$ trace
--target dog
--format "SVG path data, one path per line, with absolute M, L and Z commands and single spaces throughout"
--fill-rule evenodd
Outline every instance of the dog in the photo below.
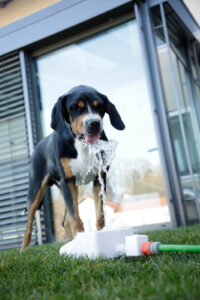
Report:
M 103 118 L 106 112 L 109 116 L 110 122 L 113 127 L 118 130 L 123 130 L 125 126 L 114 104 L 110 102 L 108 98 L 90 86 L 81 85 L 73 88 L 63 96 L 59 97 L 53 108 L 51 116 L 51 126 L 53 133 L 41 140 L 35 149 L 31 158 L 29 176 L 28 205 L 28 217 L 27 226 L 21 249 L 23 250 L 30 244 L 34 216 L 36 211 L 41 208 L 45 188 L 47 185 L 51 186 L 55 184 L 60 186 L 63 196 L 67 211 L 67 215 L 65 227 L 72 239 L 75 237 L 78 232 L 84 231 L 84 227 L 79 215 L 78 204 L 78 194 L 77 179 L 79 178 L 78 182 L 81 183 L 81 178 L 87 174 L 88 155 L 84 150 L 83 144 L 86 143 L 90 145 L 100 140 L 108 141 L 105 133 L 103 129 Z M 100 191 L 101 187 L 97 172 L 84 179 L 84 183 L 88 183 L 93 180 L 93 188 L 96 216 L 96 226 L 97 230 L 101 230 L 105 223 L 103 211 L 103 201 Z M 106 187 L 106 173 L 101 171 L 101 177 Z

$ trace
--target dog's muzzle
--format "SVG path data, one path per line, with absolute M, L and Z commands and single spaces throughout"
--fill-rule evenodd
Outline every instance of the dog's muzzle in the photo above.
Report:
M 102 131 L 102 122 L 101 118 L 95 115 L 89 118 L 87 116 L 84 121 L 84 138 L 87 143 L 92 144 L 100 139 L 100 135 Z
M 85 124 L 86 133 L 90 135 L 97 134 L 101 133 L 100 132 L 101 124 L 99 119 L 90 119 L 86 121 Z

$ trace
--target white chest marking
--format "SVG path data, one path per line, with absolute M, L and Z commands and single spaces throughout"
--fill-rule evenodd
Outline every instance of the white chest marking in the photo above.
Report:
M 78 154 L 78 156 L 76 159 L 72 159 L 70 163 L 73 175 L 76 177 L 76 184 L 87 184 L 91 181 L 93 181 L 98 174 L 99 172 L 96 162 L 96 158 L 94 156 L 89 150 L 88 146 L 83 144 L 83 142 L 76 140 L 75 142 L 75 146 L 77 150 Z

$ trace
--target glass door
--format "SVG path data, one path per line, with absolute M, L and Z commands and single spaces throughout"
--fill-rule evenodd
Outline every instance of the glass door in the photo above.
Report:
M 176 21 L 175 15 L 169 6 L 161 4 L 152 9 L 152 13 L 153 29 L 163 87 L 165 98 L 166 111 L 168 119 L 169 128 L 171 133 L 171 139 L 173 146 L 176 159 L 182 191 L 183 203 L 185 209 L 187 224 L 195 223 L 200 221 L 200 208 L 199 204 L 200 196 L 200 135 L 198 113 L 198 98 L 199 84 L 194 81 L 193 74 L 196 69 L 197 65 L 193 62 L 193 73 L 191 67 L 190 56 L 194 59 L 194 49 L 190 49 L 187 35 Z
M 91 38 L 75 43 L 36 59 L 36 64 L 42 110 L 41 109 L 44 135 L 50 134 L 50 118 L 52 108 L 58 97 L 74 86 L 81 84 L 90 85 L 106 95 L 116 106 L 126 126 L 125 130 L 120 132 L 111 127 L 107 117 L 105 119 L 104 126 L 107 137 L 118 142 L 117 152 L 110 171 L 110 180 L 107 185 L 106 211 L 108 227 L 139 226 L 149 225 L 164 226 L 171 223 L 160 163 L 159 151 L 154 128 L 141 50 L 138 36 L 136 20 L 132 20 L 96 35 Z M 82 187 L 79 195 L 80 201 L 80 214 L 86 230 L 93 230 L 95 226 L 94 211 L 91 189 L 91 185 Z M 60 226 L 62 220 L 63 206 L 59 191 L 53 189 L 53 204 L 56 238 L 61 240 L 63 232 Z

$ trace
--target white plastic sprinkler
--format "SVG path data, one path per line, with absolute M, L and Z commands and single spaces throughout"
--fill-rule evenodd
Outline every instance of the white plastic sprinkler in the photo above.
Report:
M 107 258 L 113 258 L 121 256 L 126 256 L 130 257 L 146 255 L 158 254 L 162 252 L 183 252 L 200 253 L 200 245 L 175 245 L 173 244 L 169 245 L 161 244 L 160 242 L 156 242 L 148 241 L 148 235 L 139 235 L 133 234 L 133 228 L 121 228 L 123 229 L 105 230 L 96 232 L 84 233 L 79 233 L 74 240 L 62 246 L 59 253 L 77 258 L 82 256 L 94 259 L 100 256 Z
M 61 247 L 60 253 L 69 256 L 73 256 L 77 258 L 82 256 L 94 259 L 100 256 L 107 258 L 113 258 L 121 256 L 138 256 L 143 255 L 141 251 L 141 246 L 144 242 L 148 242 L 148 236 L 144 235 L 137 235 L 133 234 L 133 230 L 132 226 L 127 228 L 115 229 L 105 229 L 101 231 L 82 233 L 77 234 L 76 238 L 70 242 Z

